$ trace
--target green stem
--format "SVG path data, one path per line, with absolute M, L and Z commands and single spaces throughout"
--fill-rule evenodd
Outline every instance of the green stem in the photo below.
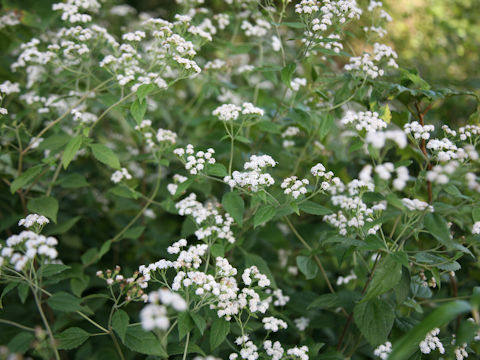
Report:
M 187 334 L 185 346 L 183 355 L 182 359 L 185 360 L 186 360 L 187 355 L 188 351 L 189 340 L 190 336 L 190 332 L 187 333 Z

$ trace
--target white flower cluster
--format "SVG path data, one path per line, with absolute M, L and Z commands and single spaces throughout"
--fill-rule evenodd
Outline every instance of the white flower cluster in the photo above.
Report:
M 331 201 L 334 206 L 338 206 L 340 210 L 333 214 L 329 215 L 325 215 L 323 219 L 331 225 L 339 230 L 340 235 L 346 236 L 349 229 L 355 229 L 360 230 L 366 225 L 368 229 L 367 234 L 374 234 L 380 229 L 380 225 L 371 226 L 367 223 L 371 223 L 375 220 L 375 216 L 379 216 L 381 212 L 387 208 L 384 202 L 373 203 L 370 209 L 361 199 L 360 194 L 365 191 L 374 191 L 375 186 L 370 179 L 364 180 L 355 179 L 348 183 L 346 189 L 344 184 L 337 177 L 332 180 L 333 185 L 327 190 L 332 194 Z M 344 192 L 347 190 L 345 194 L 339 194 Z
M 188 178 L 184 176 L 177 174 L 176 173 L 173 177 L 174 183 L 171 183 L 167 185 L 167 189 L 168 191 L 171 195 L 175 195 L 177 191 L 178 187 L 178 185 L 186 181 Z
M 234 222 L 233 218 L 226 212 L 223 216 L 219 211 L 221 205 L 216 202 L 208 201 L 205 205 L 196 200 L 196 195 L 192 192 L 189 196 L 178 202 L 175 206 L 181 216 L 191 216 L 199 228 L 194 232 L 197 238 L 205 242 L 211 237 L 227 240 L 230 243 L 235 243 L 235 238 L 230 228 Z
M 20 12 L 12 11 L 7 11 L 4 15 L 0 16 L 0 30 L 8 26 L 15 26 L 21 23 L 20 18 Z
M 176 143 L 177 138 L 177 134 L 173 131 L 161 128 L 157 130 L 156 134 L 152 127 L 152 121 L 145 119 L 139 125 L 135 126 L 135 130 L 140 131 L 147 145 L 147 148 L 152 149 L 157 145 L 154 140 L 155 139 L 157 140 L 158 144 L 161 148 L 167 147 L 171 145 Z
M 292 79 L 290 83 L 290 86 L 293 91 L 297 91 L 301 88 L 299 87 L 303 87 L 307 85 L 307 81 L 305 78 L 301 78 L 295 77 L 297 78 Z
M 478 160 L 478 154 L 473 146 L 467 145 L 463 148 L 459 148 L 452 142 L 446 138 L 441 139 L 431 139 L 427 144 L 427 149 L 434 151 L 439 161 L 444 162 L 454 159 L 459 160 L 463 160 L 470 157 L 474 160 Z
M 334 174 L 331 170 L 327 172 L 323 164 L 319 163 L 314 166 L 310 170 L 313 176 L 317 178 L 317 180 L 322 180 L 321 185 L 320 183 L 320 188 L 325 191 L 329 189 L 330 187 L 330 182 L 334 180 L 332 180 Z M 338 183 L 339 179 L 337 177 L 334 182 L 334 183 Z
M 375 171 L 381 179 L 385 180 L 389 180 L 391 177 L 393 172 L 395 171 L 397 175 L 397 178 L 393 180 L 393 188 L 400 191 L 404 189 L 409 178 L 409 173 L 407 167 L 401 166 L 395 169 L 394 164 L 390 162 L 385 162 L 387 163 L 380 164 L 375 167 Z
M 115 183 L 118 183 L 125 179 L 125 180 L 129 180 L 133 178 L 132 177 L 126 168 L 122 168 L 121 170 L 118 170 L 113 173 L 111 177 L 111 181 Z
M 466 350 L 467 344 L 465 343 L 461 346 L 457 346 L 454 350 L 455 359 L 458 360 L 463 360 L 466 358 L 468 358 L 468 353 Z
M 478 136 L 479 134 L 480 136 L 480 126 L 478 125 L 467 125 L 464 127 L 459 128 L 460 138 L 460 140 L 464 141 L 468 138 L 470 138 L 474 135 Z
M 202 262 L 202 258 L 208 250 L 208 245 L 191 246 L 186 250 L 182 250 L 175 261 L 161 260 L 147 266 L 140 266 L 139 270 L 147 280 L 156 279 L 155 275 L 156 271 L 164 272 L 171 268 L 176 269 L 177 273 L 171 285 L 173 291 L 186 291 L 192 288 L 196 295 L 200 297 L 202 302 L 210 304 L 210 308 L 216 310 L 219 317 L 224 317 L 228 321 L 245 309 L 252 313 L 258 312 L 265 313 L 268 309 L 272 301 L 272 296 L 262 300 L 259 294 L 250 286 L 254 285 L 251 277 L 248 277 L 249 286 L 240 289 L 234 276 L 238 273 L 236 269 L 230 265 L 227 259 L 220 257 L 216 258 L 215 276 L 197 270 Z M 256 274 L 255 278 L 257 287 L 267 287 L 271 282 L 256 270 L 250 268 L 252 273 Z M 183 241 L 175 244 L 170 250 L 174 252 L 183 245 Z M 243 278 L 247 278 L 244 273 Z
M 480 192 L 480 183 L 477 182 L 477 178 L 475 174 L 471 172 L 467 172 L 465 175 L 465 179 L 467 183 L 468 188 L 471 190 L 478 192 Z
M 62 11 L 62 20 L 67 21 L 73 23 L 86 23 L 92 21 L 92 17 L 89 15 L 84 13 L 80 13 L 80 10 L 93 12 L 97 12 L 100 8 L 100 3 L 96 0 L 68 0 L 63 3 L 56 3 L 51 6 L 54 11 Z
M 407 139 L 405 133 L 401 130 L 389 130 L 385 131 L 368 132 L 366 135 L 365 140 L 367 144 L 371 144 L 374 147 L 379 149 L 384 147 L 386 140 L 391 140 L 395 142 L 399 148 L 405 148 L 407 145 Z
M 450 161 L 444 165 L 438 165 L 434 166 L 431 170 L 426 173 L 426 179 L 431 182 L 439 184 L 448 184 L 449 180 L 449 176 L 453 175 L 458 167 L 459 166 L 458 162 L 454 161 Z
M 58 254 L 56 247 L 58 243 L 57 239 L 53 237 L 46 237 L 31 231 L 23 231 L 19 234 L 13 235 L 7 238 L 4 248 L 0 243 L 0 267 L 4 266 L 8 263 L 17 271 L 23 271 L 29 263 L 33 265 L 34 260 L 37 256 L 44 262 L 48 263 L 53 261 L 57 258 Z
M 137 270 L 132 276 L 127 278 L 123 276 L 120 272 L 121 268 L 117 265 L 114 270 L 107 269 L 105 272 L 100 270 L 96 272 L 96 276 L 106 281 L 107 285 L 111 287 L 118 284 L 122 294 L 126 294 L 125 298 L 127 302 L 141 300 L 147 303 L 148 299 L 148 295 L 143 292 L 143 289 L 148 286 L 148 284 L 143 276 Z
M 421 139 L 426 140 L 430 139 L 430 133 L 434 131 L 435 129 L 434 125 L 424 125 L 422 126 L 419 122 L 415 121 L 411 122 L 404 125 L 404 130 L 406 134 L 412 134 L 415 139 Z
M 195 175 L 204 170 L 206 164 L 215 164 L 216 160 L 213 156 L 215 153 L 215 149 L 209 148 L 206 152 L 202 151 L 195 152 L 194 145 L 188 144 L 185 149 L 183 148 L 178 148 L 174 150 L 174 154 L 178 156 L 185 164 L 185 169 L 189 171 L 191 175 Z
M 389 355 L 392 351 L 392 345 L 390 341 L 388 341 L 384 344 L 382 344 L 377 347 L 374 351 L 374 355 L 378 357 L 383 360 L 389 359 L 388 358 Z
M 249 37 L 263 37 L 267 35 L 268 31 L 271 27 L 271 24 L 267 21 L 263 19 L 259 18 L 257 18 L 256 20 L 255 18 L 255 23 L 253 24 L 246 20 L 243 20 L 241 25 L 241 29 L 245 31 L 245 35 Z
M 224 104 L 216 108 L 211 114 L 219 118 L 219 120 L 225 121 L 229 121 L 236 120 L 241 114 L 246 115 L 253 115 L 264 116 L 264 110 L 255 106 L 252 103 L 244 102 L 241 107 L 234 104 Z
M 443 345 L 437 336 L 440 332 L 440 328 L 435 328 L 427 334 L 425 339 L 424 340 L 420 342 L 419 346 L 420 350 L 423 354 L 428 354 L 437 349 L 442 354 L 446 353 Z
M 358 132 L 359 131 L 366 130 L 366 132 L 375 132 L 387 127 L 387 123 L 383 120 L 379 118 L 379 114 L 376 112 L 366 111 L 368 112 L 361 112 L 347 111 L 346 115 L 342 118 L 341 123 L 344 125 L 352 124 Z
M 472 229 L 472 234 L 480 234 L 480 221 L 478 221 L 474 223 Z
M 271 156 L 267 155 L 258 156 L 253 154 L 248 161 L 244 163 L 244 172 L 233 171 L 232 176 L 228 176 L 224 177 L 224 181 L 232 188 L 236 186 L 246 188 L 250 191 L 257 192 L 260 188 L 272 186 L 274 183 L 273 177 L 269 174 L 264 172 L 267 167 L 275 167 L 276 163 Z
M 278 360 L 282 359 L 284 352 L 284 350 L 279 341 L 275 341 L 273 344 L 271 340 L 266 340 L 263 345 L 267 355 L 269 355 L 272 359 L 273 360 Z
M 434 210 L 433 206 L 432 206 L 425 202 L 418 199 L 413 199 L 403 198 L 401 201 L 406 208 L 412 211 L 424 211 L 433 212 Z
M 356 273 L 355 275 L 352 270 L 351 273 L 348 275 L 344 277 L 343 276 L 339 276 L 337 279 L 336 284 L 338 286 L 345 284 L 347 284 L 352 281 L 357 279 Z
M 264 329 L 268 331 L 276 332 L 280 330 L 281 329 L 285 329 L 288 327 L 286 322 L 280 319 L 273 317 L 266 317 L 262 319 L 262 321 L 264 325 Z
M 252 285 L 253 281 L 258 281 L 258 285 L 263 288 L 263 287 L 267 287 L 270 286 L 270 280 L 263 274 L 261 274 L 256 266 L 252 266 L 250 267 L 245 269 L 243 273 L 242 274 L 242 279 L 245 285 L 249 286 Z
M 172 307 L 175 311 L 180 312 L 187 310 L 188 306 L 184 299 L 178 294 L 167 289 L 159 289 L 158 291 L 150 293 L 148 296 L 148 302 L 150 303 L 143 308 L 140 313 L 140 321 L 144 330 L 149 331 L 157 329 L 164 331 L 168 330 L 170 323 L 166 306 Z
M 294 319 L 295 326 L 299 329 L 298 330 L 302 331 L 306 330 L 310 323 L 310 319 L 309 319 L 305 317 L 299 317 L 301 318 Z
M 398 56 L 395 51 L 388 46 L 380 43 L 374 43 L 373 55 L 366 53 L 360 56 L 350 58 L 350 63 L 344 66 L 345 71 L 359 72 L 363 76 L 374 79 L 385 74 L 385 70 L 380 67 L 384 57 L 386 61 L 386 66 L 394 68 L 398 68 L 398 65 L 395 60 Z
M 44 225 L 49 223 L 49 220 L 45 216 L 37 214 L 30 214 L 18 222 L 18 226 L 23 226 L 27 228 L 29 228 L 35 225 L 43 226 Z
M 290 139 L 285 139 L 286 138 L 290 138 L 295 136 L 299 134 L 300 133 L 300 129 L 298 127 L 294 126 L 289 126 L 281 135 L 282 138 L 284 138 L 282 145 L 285 148 L 291 147 L 295 146 L 295 141 L 294 141 Z
M 287 355 L 289 355 L 293 357 L 295 357 L 301 360 L 307 360 L 309 359 L 308 352 L 309 350 L 307 346 L 303 346 L 299 347 L 295 347 L 288 350 L 287 351 Z
M 286 195 L 290 195 L 295 199 L 296 199 L 301 195 L 307 194 L 307 190 L 306 185 L 310 184 L 308 179 L 297 180 L 299 179 L 295 176 L 291 176 L 283 180 L 281 187 Z
M 273 344 L 271 340 L 266 340 L 262 343 L 266 353 L 272 360 L 291 359 L 309 360 L 308 351 L 308 346 L 296 347 L 287 350 L 287 356 L 284 358 L 285 351 L 280 342 L 276 340 Z M 240 337 L 235 340 L 235 344 L 242 347 L 239 353 L 232 353 L 229 356 L 229 360 L 235 360 L 239 358 L 239 354 L 241 359 L 250 360 L 256 360 L 259 358 L 258 347 L 250 340 L 248 334 Z

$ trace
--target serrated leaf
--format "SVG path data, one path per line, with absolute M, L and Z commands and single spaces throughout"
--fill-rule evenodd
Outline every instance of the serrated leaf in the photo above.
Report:
M 89 186 L 89 184 L 83 175 L 79 174 L 72 174 L 64 177 L 60 179 L 57 183 L 63 188 L 68 189 L 75 188 L 79 188 Z
M 242 226 L 243 221 L 244 205 L 244 201 L 242 197 L 236 191 L 232 191 L 225 194 L 222 199 L 222 204 L 226 211 L 229 213 L 239 226 Z
M 62 157 L 62 164 L 65 170 L 69 165 L 70 163 L 73 159 L 80 148 L 82 143 L 83 138 L 79 135 L 72 138 L 71 138 L 66 147 Z
M 281 74 L 280 72 L 282 82 L 287 86 L 290 87 L 290 83 L 293 75 L 296 69 L 296 64 L 292 62 L 292 63 L 287 64 L 281 71 Z
M 89 338 L 90 334 L 84 330 L 80 328 L 76 327 L 72 327 L 55 336 L 59 343 L 58 349 L 67 350 L 74 349 L 78 347 L 82 344 Z
M 190 313 L 190 315 L 197 328 L 198 328 L 201 334 L 203 335 L 207 325 L 206 322 L 206 320 L 202 316 L 197 313 Z
M 388 291 L 397 285 L 401 278 L 402 274 L 402 265 L 398 262 L 390 255 L 388 254 L 381 262 L 378 267 L 374 274 L 371 282 L 367 289 L 364 299 L 361 301 L 365 301 L 376 297 Z
M 141 123 L 143 119 L 147 109 L 147 102 L 145 101 L 141 102 L 139 101 L 141 100 L 137 99 L 131 104 L 130 111 L 138 126 Z
M 321 216 L 331 214 L 332 212 L 331 210 L 312 201 L 304 201 L 306 202 L 302 202 L 299 206 L 299 209 L 306 213 L 314 215 L 319 215 Z
M 453 248 L 453 243 L 447 223 L 441 216 L 436 213 L 428 213 L 424 219 L 424 223 L 425 227 L 433 237 L 435 237 L 440 243 L 444 245 L 448 248 Z
M 24 354 L 31 346 L 32 340 L 36 339 L 35 338 L 34 334 L 30 332 L 21 332 L 15 336 L 8 342 L 7 346 L 10 353 Z
M 188 312 L 186 311 L 184 312 L 180 312 L 178 315 L 177 319 L 179 336 L 179 341 L 181 341 L 193 327 L 193 323 L 191 318 Z
M 133 351 L 143 354 L 160 356 L 164 358 L 168 358 L 168 355 L 161 345 L 159 341 L 151 332 L 147 332 L 143 330 L 140 326 L 128 326 L 125 337 L 124 345 Z
M 228 175 L 228 173 L 224 165 L 219 163 L 214 163 L 216 164 L 208 164 L 206 168 L 206 171 L 208 175 L 222 177 L 222 178 Z
M 311 257 L 303 256 L 297 256 L 296 258 L 296 262 L 299 269 L 305 276 L 307 280 L 309 280 L 315 278 L 318 273 L 318 268 L 316 264 Z
M 388 336 L 392 328 L 395 317 L 394 309 L 387 303 L 377 299 L 373 299 L 368 301 L 357 304 L 354 309 L 354 320 L 359 329 L 362 334 L 372 346 L 376 346 L 385 342 L 388 338 Z
M 54 294 L 47 300 L 48 305 L 53 309 L 59 311 L 68 312 L 72 312 L 79 311 L 81 308 L 80 303 L 81 305 L 81 299 L 70 294 L 66 292 L 61 291 Z
M 47 277 L 55 275 L 64 271 L 71 268 L 72 267 L 62 264 L 45 264 L 39 273 L 39 275 L 43 277 Z
M 117 156 L 116 156 L 112 150 L 104 145 L 100 144 L 91 144 L 90 147 L 92 151 L 92 153 L 97 160 L 107 165 L 116 170 L 120 169 L 120 163 Z
M 57 221 L 58 206 L 58 202 L 55 198 L 48 196 L 43 196 L 38 198 L 32 199 L 27 203 L 27 208 L 34 213 L 46 216 L 52 220 L 56 223 Z
M 215 318 L 214 322 L 213 320 L 212 326 L 210 330 L 210 346 L 211 350 L 213 350 L 223 343 L 230 330 L 230 323 L 222 318 Z
M 144 84 L 139 87 L 136 94 L 140 102 L 142 103 L 147 95 L 151 93 L 154 89 L 155 91 L 156 86 L 152 84 Z
M 128 314 L 124 311 L 120 309 L 116 311 L 112 318 L 112 327 L 113 329 L 118 335 L 122 341 L 123 342 L 125 342 L 125 338 L 127 331 L 127 330 L 129 323 L 129 318 Z
M 254 224 L 254 228 L 267 222 L 273 218 L 275 216 L 276 212 L 276 208 L 270 205 L 264 205 L 260 207 L 259 207 L 254 216 L 253 222 Z
M 14 193 L 18 190 L 28 185 L 41 173 L 43 166 L 41 165 L 37 165 L 28 169 L 24 172 L 18 177 L 10 184 L 10 190 L 12 194 Z

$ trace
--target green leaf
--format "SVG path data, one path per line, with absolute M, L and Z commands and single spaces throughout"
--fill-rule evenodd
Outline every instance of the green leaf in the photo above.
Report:
M 265 223 L 270 220 L 275 216 L 276 212 L 276 208 L 270 205 L 264 205 L 260 207 L 259 207 L 254 216 L 253 223 L 254 221 L 254 228 Z
M 299 209 L 306 213 L 314 215 L 319 215 L 321 216 L 331 214 L 332 212 L 331 210 L 312 201 L 304 201 L 306 202 L 302 202 L 299 206 Z
M 210 332 L 210 346 L 211 350 L 213 350 L 223 343 L 230 330 L 230 323 L 222 318 L 215 318 L 214 322 L 213 320 L 212 326 Z
M 203 335 L 207 325 L 206 322 L 206 321 L 203 316 L 202 316 L 197 313 L 190 313 L 190 315 L 193 320 L 193 321 L 199 330 L 202 335 Z
M 72 267 L 62 264 L 45 264 L 39 273 L 39 275 L 43 277 L 47 277 L 55 275 L 64 271 L 71 268 Z
M 211 255 L 215 258 L 221 256 L 219 257 L 223 257 L 225 252 L 224 246 L 220 244 L 213 244 L 210 248 Z
M 81 218 L 81 216 L 77 216 L 69 219 L 63 223 L 52 226 L 49 226 L 46 231 L 46 234 L 50 236 L 51 235 L 63 234 L 64 233 L 71 229 Z
M 394 288 L 396 299 L 397 304 L 399 305 L 403 304 L 403 303 L 408 297 L 410 289 L 410 274 L 406 267 L 402 267 L 402 276 L 398 284 Z
M 144 84 L 139 87 L 136 94 L 140 102 L 143 103 L 144 100 L 148 94 L 155 90 L 156 86 L 152 84 Z
M 388 291 L 397 285 L 401 278 L 402 274 L 402 265 L 395 260 L 391 255 L 387 255 L 381 262 L 378 267 L 374 274 L 371 282 L 367 289 L 367 293 L 362 301 L 365 301 L 376 297 Z
M 277 288 L 277 284 L 276 283 L 273 275 L 267 263 L 261 256 L 254 254 L 246 253 L 245 251 L 245 266 L 247 267 L 256 266 L 262 274 L 266 275 L 269 280 L 270 280 L 272 289 L 273 288 Z
M 368 301 L 357 304 L 354 309 L 354 320 L 362 334 L 372 346 L 376 346 L 386 341 L 392 328 L 394 322 L 395 316 L 393 308 L 387 303 L 377 299 L 373 299 Z
M 18 177 L 10 184 L 10 190 L 12 194 L 16 192 L 17 190 L 22 188 L 31 183 L 37 176 L 37 175 L 41 173 L 43 165 L 37 165 L 28 169 L 24 172 Z
M 147 109 L 147 103 L 146 101 L 140 102 L 139 98 L 131 104 L 130 111 L 137 124 L 139 126 L 143 119 Z
M 115 313 L 112 318 L 112 327 L 113 329 L 118 335 L 122 341 L 123 342 L 125 342 L 125 338 L 127 331 L 127 330 L 129 323 L 129 318 L 128 314 L 124 311 L 120 309 L 116 312 Z
M 296 69 L 296 64 L 292 62 L 292 63 L 287 64 L 281 71 L 281 74 L 280 72 L 282 82 L 288 87 L 290 87 L 290 83 L 293 75 Z
M 233 191 L 225 194 L 222 199 L 222 204 L 226 211 L 229 213 L 239 226 L 242 226 L 243 221 L 244 205 L 244 199 L 240 196 L 238 192 Z
M 65 170 L 68 166 L 80 148 L 82 143 L 82 136 L 79 135 L 72 138 L 70 140 L 67 145 L 62 157 L 62 163 Z
M 124 344 L 127 347 L 131 350 L 143 354 L 160 356 L 164 358 L 168 358 L 168 355 L 161 345 L 159 341 L 151 332 L 147 332 L 142 330 L 140 326 L 128 326 L 127 329 Z
M 145 229 L 145 226 L 136 226 L 129 229 L 124 233 L 123 238 L 125 238 L 135 240 L 139 238 L 143 233 Z
M 448 248 L 452 248 L 454 244 L 453 243 L 447 223 L 441 216 L 436 213 L 428 213 L 424 219 L 424 223 L 425 227 L 430 233 L 434 237 L 442 244 Z
M 66 189 L 79 188 L 89 186 L 89 184 L 83 175 L 74 173 L 76 174 L 74 174 L 68 175 L 62 178 L 57 182 L 61 187 Z
M 206 171 L 208 175 L 222 177 L 222 178 L 228 175 L 228 173 L 224 165 L 219 163 L 214 163 L 216 164 L 208 164 L 206 168 Z
M 17 282 L 10 282 L 4 287 L 0 296 L 0 309 L 3 309 L 3 306 L 2 301 L 4 297 L 5 296 L 19 285 L 19 283 Z M 28 290 L 28 285 L 27 288 Z
M 33 333 L 29 332 L 21 332 L 15 336 L 9 341 L 7 346 L 10 353 L 24 354 L 30 348 L 35 337 Z
M 22 304 L 24 304 L 28 295 L 29 291 L 29 287 L 27 283 L 21 283 L 18 287 L 18 289 L 17 289 L 20 300 Z
M 296 258 L 296 262 L 299 269 L 305 276 L 307 280 L 312 279 L 316 277 L 318 273 L 318 268 L 317 266 L 311 257 L 303 256 L 297 256 Z
M 183 312 L 179 312 L 177 319 L 178 323 L 179 341 L 181 341 L 193 327 L 192 319 L 187 311 Z
M 401 360 L 408 359 L 412 354 L 418 350 L 419 343 L 425 338 L 426 334 L 435 328 L 440 327 L 454 319 L 461 314 L 468 313 L 472 310 L 469 302 L 457 300 L 443 305 L 432 312 L 410 331 L 394 344 L 392 353 L 388 357 L 389 360 Z
M 58 202 L 55 198 L 47 196 L 43 196 L 35 199 L 31 199 L 28 203 L 27 208 L 31 211 L 47 217 L 54 221 L 56 224 L 57 220 L 58 206 Z
M 340 306 L 341 306 L 341 302 L 339 298 L 338 294 L 325 294 L 318 297 L 309 305 L 307 309 L 323 309 L 336 308 Z
M 73 349 L 78 347 L 88 339 L 90 335 L 89 333 L 82 329 L 77 327 L 72 327 L 55 336 L 60 342 L 58 349 L 67 350 Z
M 61 291 L 54 294 L 46 301 L 52 309 L 59 311 L 68 312 L 73 312 L 81 310 L 80 302 L 81 304 L 81 299 L 70 294 L 66 292 Z
M 120 163 L 117 156 L 115 155 L 113 151 L 104 145 L 100 144 L 91 144 L 90 147 L 92 151 L 92 153 L 97 160 L 107 165 L 116 170 L 120 169 Z
M 472 212 L 473 221 L 476 222 L 480 221 L 480 207 L 476 207 L 478 208 L 474 208 Z

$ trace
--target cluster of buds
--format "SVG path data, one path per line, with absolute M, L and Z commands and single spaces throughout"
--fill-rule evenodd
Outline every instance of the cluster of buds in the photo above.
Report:
M 118 285 L 120 290 L 120 294 L 124 294 L 127 302 L 133 301 L 137 301 L 141 300 L 145 302 L 148 300 L 148 295 L 144 293 L 143 289 L 147 287 L 148 285 L 143 275 L 136 271 L 132 277 L 126 278 L 120 273 L 121 268 L 117 265 L 113 271 L 108 269 L 104 272 L 100 270 L 96 273 L 97 277 L 101 278 L 107 282 L 108 286 Z
M 422 286 L 427 287 L 436 288 L 437 286 L 436 279 L 433 277 L 429 280 L 426 276 L 424 272 L 424 269 L 420 269 L 419 274 L 419 276 L 422 281 Z

